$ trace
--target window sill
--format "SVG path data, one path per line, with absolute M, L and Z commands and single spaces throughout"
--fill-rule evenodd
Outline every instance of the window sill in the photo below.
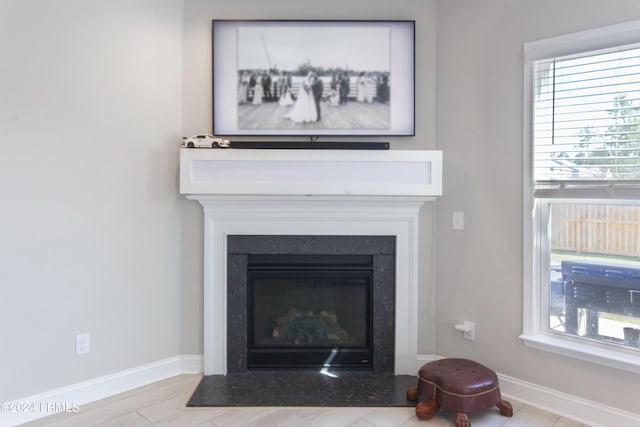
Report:
M 524 334 L 520 336 L 527 348 L 528 347 L 569 357 L 601 365 L 615 368 L 635 373 L 640 373 L 640 351 L 631 349 L 614 349 L 609 345 L 575 339 L 568 337 L 549 335 L 551 334 L 542 334 L 530 335 Z

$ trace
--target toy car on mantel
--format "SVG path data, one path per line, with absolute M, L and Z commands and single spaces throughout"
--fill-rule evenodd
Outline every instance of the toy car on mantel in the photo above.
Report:
M 199 148 L 203 147 L 212 148 L 226 148 L 230 146 L 230 141 L 210 134 L 197 134 L 190 137 L 182 137 L 182 145 L 189 148 Z

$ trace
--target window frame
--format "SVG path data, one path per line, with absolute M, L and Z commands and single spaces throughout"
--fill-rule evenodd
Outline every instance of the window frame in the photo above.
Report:
M 548 233 L 543 233 L 542 228 L 548 226 L 550 204 L 556 202 L 599 203 L 613 202 L 620 203 L 629 203 L 629 197 L 611 198 L 604 198 L 594 192 L 591 196 L 587 194 L 558 198 L 536 197 L 534 193 L 535 184 L 533 171 L 534 149 L 533 136 L 534 108 L 534 63 L 540 60 L 636 43 L 640 41 L 640 21 L 632 21 L 621 24 L 525 43 L 524 48 L 523 138 L 524 144 L 523 168 L 524 172 L 523 208 L 523 329 L 520 337 L 527 347 L 549 352 L 597 364 L 640 373 L 640 351 L 550 331 L 548 327 L 548 311 L 547 296 L 550 261 Z M 640 203 L 640 197 L 635 202 Z

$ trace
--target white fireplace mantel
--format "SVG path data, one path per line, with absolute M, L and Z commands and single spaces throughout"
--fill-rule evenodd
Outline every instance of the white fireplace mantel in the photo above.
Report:
M 425 202 L 435 200 L 442 192 L 442 151 L 358 150 L 270 150 L 238 149 L 181 149 L 180 192 L 204 206 L 204 375 L 227 374 L 226 355 L 227 235 L 383 235 L 396 236 L 395 374 L 414 374 L 417 366 L 418 320 L 418 219 L 420 208 Z
M 180 152 L 180 193 L 188 194 L 245 195 L 249 194 L 274 195 L 344 195 L 411 196 L 436 197 L 442 194 L 442 151 L 396 150 L 279 150 L 257 149 L 185 149 Z

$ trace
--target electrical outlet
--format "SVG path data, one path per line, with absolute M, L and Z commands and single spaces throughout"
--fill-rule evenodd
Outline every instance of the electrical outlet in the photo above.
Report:
M 452 229 L 455 230 L 463 230 L 464 228 L 464 212 L 459 211 L 456 211 L 452 212 Z
M 78 356 L 82 355 L 87 354 L 90 352 L 90 336 L 89 332 L 84 334 L 78 335 L 76 337 L 76 355 Z
M 471 341 L 475 341 L 475 322 L 465 321 L 463 323 L 459 324 L 457 324 L 454 326 L 456 330 L 463 332 L 463 338 Z
M 475 341 L 475 323 L 473 322 L 469 322 L 465 321 L 466 330 L 464 331 L 463 336 L 464 339 L 472 341 Z

